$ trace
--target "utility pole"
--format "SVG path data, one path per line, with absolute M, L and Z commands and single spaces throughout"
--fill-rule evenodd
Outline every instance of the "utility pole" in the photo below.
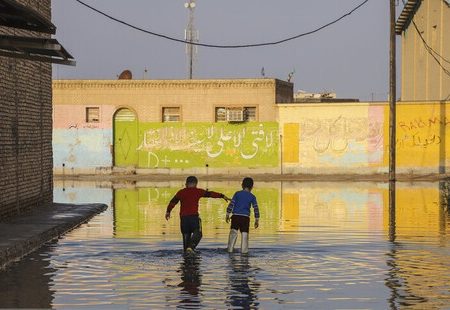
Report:
M 396 6 L 395 1 L 397 0 L 390 0 L 390 67 L 389 71 L 390 75 L 389 82 L 389 135 L 389 203 L 390 225 L 390 229 L 394 230 L 392 235 L 390 231 L 390 239 L 395 241 L 395 204 L 396 197 L 395 193 L 396 171 L 396 44 L 395 21 Z
M 189 18 L 187 28 L 185 31 L 185 39 L 187 42 L 194 43 L 198 42 L 198 34 L 195 29 L 194 20 L 194 12 L 196 5 L 195 0 L 188 0 L 190 1 L 185 3 L 185 8 L 189 9 Z M 194 65 L 195 59 L 194 59 L 197 52 L 197 47 L 192 44 L 187 44 L 186 49 L 188 64 L 188 78 L 191 79 L 193 78 Z

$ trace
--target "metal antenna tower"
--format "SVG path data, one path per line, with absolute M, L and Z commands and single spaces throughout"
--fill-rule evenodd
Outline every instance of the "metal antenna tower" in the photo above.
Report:
M 197 30 L 195 30 L 194 19 L 194 13 L 196 5 L 195 0 L 190 0 L 185 3 L 185 8 L 189 9 L 189 18 L 187 28 L 185 31 L 185 40 L 189 42 L 197 43 L 199 35 Z M 195 64 L 197 52 L 198 52 L 197 47 L 191 44 L 187 44 L 186 49 L 188 64 L 188 75 L 189 79 L 193 79 L 194 64 Z

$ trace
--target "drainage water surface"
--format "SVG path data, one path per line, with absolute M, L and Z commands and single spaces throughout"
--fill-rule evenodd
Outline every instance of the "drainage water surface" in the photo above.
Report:
M 114 189 L 97 187 L 84 184 L 55 184 L 55 201 L 75 203 L 100 202 L 110 205 L 109 209 L 73 231 L 0 272 L 0 307 L 93 308 L 115 309 L 197 308 L 247 309 L 251 308 L 274 309 L 397 309 L 401 308 L 450 309 L 450 218 L 446 205 L 447 195 L 442 190 L 445 186 L 438 183 L 398 184 L 395 210 L 389 208 L 387 185 L 371 183 L 257 183 L 254 190 L 260 205 L 261 219 L 260 228 L 250 230 L 250 255 L 228 254 L 225 250 L 229 229 L 225 221 L 226 202 L 218 199 L 203 199 L 200 208 L 203 224 L 203 238 L 195 255 L 182 256 L 177 207 L 168 223 L 164 218 L 165 206 L 183 182 L 148 184 L 144 187 Z M 199 184 L 231 196 L 239 187 L 238 182 Z

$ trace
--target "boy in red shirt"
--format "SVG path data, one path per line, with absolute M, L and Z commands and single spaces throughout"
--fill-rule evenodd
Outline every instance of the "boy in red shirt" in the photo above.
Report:
M 198 181 L 195 176 L 189 176 L 186 180 L 186 187 L 178 191 L 168 204 L 165 217 L 168 221 L 170 218 L 170 212 L 175 207 L 178 202 L 181 202 L 180 213 L 181 222 L 180 225 L 181 231 L 183 238 L 183 248 L 185 252 L 193 252 L 193 251 L 199 243 L 202 237 L 201 222 L 198 210 L 199 205 L 198 205 L 200 198 L 204 197 L 211 198 L 222 198 L 229 202 L 230 199 L 226 196 L 224 194 L 197 188 Z

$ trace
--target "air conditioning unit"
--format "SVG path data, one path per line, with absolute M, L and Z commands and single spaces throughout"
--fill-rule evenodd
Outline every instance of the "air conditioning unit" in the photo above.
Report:
M 227 121 L 230 122 L 243 122 L 244 120 L 244 113 L 243 109 L 227 109 L 227 115 L 226 113 Z

